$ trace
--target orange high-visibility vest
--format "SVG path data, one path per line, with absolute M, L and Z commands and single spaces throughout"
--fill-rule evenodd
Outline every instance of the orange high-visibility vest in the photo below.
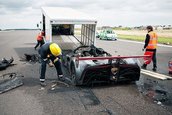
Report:
M 42 34 L 40 32 L 37 37 L 37 40 L 40 41 L 43 39 Z
M 158 37 L 156 33 L 152 31 L 153 32 L 150 32 L 148 33 L 150 37 L 150 39 L 147 47 L 145 48 L 148 49 L 156 49 L 157 47 Z

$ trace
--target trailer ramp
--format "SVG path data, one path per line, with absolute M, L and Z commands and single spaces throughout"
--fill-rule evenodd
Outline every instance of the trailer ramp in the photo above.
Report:
M 82 44 L 77 40 L 77 38 L 75 36 L 71 35 L 55 35 L 57 36 L 53 36 L 53 42 L 57 43 L 60 47 L 62 50 L 73 50 Z

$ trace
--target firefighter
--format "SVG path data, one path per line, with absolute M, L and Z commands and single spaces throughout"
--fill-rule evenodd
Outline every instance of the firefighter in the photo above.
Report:
M 60 56 L 62 52 L 60 47 L 55 43 L 47 43 L 43 45 L 42 46 L 39 50 L 38 52 L 39 52 L 41 59 L 41 65 L 40 78 L 40 82 L 41 86 L 45 86 L 46 85 L 44 81 L 45 81 L 46 65 L 49 59 L 52 61 L 56 69 L 58 78 L 60 79 L 58 80 L 63 80 L 63 74 L 61 66 Z
M 156 53 L 157 46 L 158 38 L 157 34 L 153 31 L 153 27 L 151 26 L 147 26 L 147 28 L 146 28 L 148 32 L 146 36 L 144 48 L 142 50 L 144 51 L 146 49 L 145 53 L 148 52 L 152 53 L 152 59 L 151 59 L 153 62 L 153 69 L 151 70 L 156 71 L 157 70 L 157 66 Z M 150 63 L 148 62 L 149 63 L 144 62 L 143 66 L 142 64 L 142 69 L 146 69 L 147 65 Z
M 40 44 L 40 48 L 44 43 L 43 36 L 44 36 L 44 32 L 42 31 L 38 33 L 40 34 L 37 35 L 37 43 L 35 47 L 34 46 L 35 50 L 36 50 L 36 49 Z

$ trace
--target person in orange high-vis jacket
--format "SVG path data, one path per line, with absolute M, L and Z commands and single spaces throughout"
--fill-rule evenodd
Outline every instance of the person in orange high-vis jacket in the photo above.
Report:
M 147 26 L 147 30 L 148 32 L 146 36 L 144 48 L 142 50 L 144 51 L 146 48 L 145 54 L 149 54 L 148 53 L 151 55 L 153 63 L 153 69 L 151 70 L 156 71 L 157 70 L 157 66 L 156 53 L 157 46 L 158 38 L 157 34 L 153 31 L 153 27 L 151 26 Z M 143 65 L 142 64 L 142 69 L 146 69 L 147 65 L 151 62 L 147 61 L 145 61 Z
M 44 43 L 43 36 L 44 36 L 44 32 L 42 31 L 38 33 L 40 34 L 37 35 L 37 43 L 35 47 L 34 46 L 35 50 L 36 50 L 36 49 L 40 44 L 40 48 Z

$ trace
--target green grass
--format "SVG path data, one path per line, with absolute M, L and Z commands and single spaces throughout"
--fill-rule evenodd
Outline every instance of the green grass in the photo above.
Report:
M 142 41 L 142 43 L 145 39 L 145 36 L 141 36 L 131 35 L 124 35 L 118 34 L 118 36 L 120 39 L 124 39 L 136 41 Z M 158 43 L 163 44 L 168 44 L 172 45 L 172 38 L 168 37 L 158 37 Z

